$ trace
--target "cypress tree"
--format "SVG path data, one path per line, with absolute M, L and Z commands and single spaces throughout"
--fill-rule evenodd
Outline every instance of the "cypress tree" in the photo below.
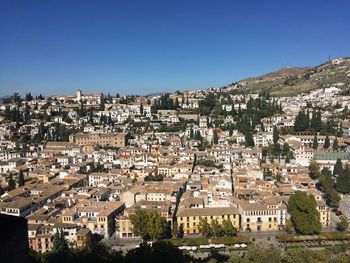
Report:
M 250 131 L 247 131 L 245 134 L 245 142 L 246 146 L 250 147 L 254 147 L 255 145 L 253 137 Z
M 11 173 L 8 181 L 8 191 L 14 190 L 16 188 L 16 184 L 14 179 L 13 178 L 12 174 Z
M 341 123 L 339 128 L 337 134 L 338 137 L 342 137 L 343 135 L 343 130 L 342 123 Z
M 274 126 L 273 131 L 273 143 L 276 144 L 277 144 L 277 143 L 279 139 L 279 133 L 276 126 Z
M 333 149 L 334 151 L 338 151 L 338 142 L 336 137 L 333 143 Z
M 217 131 L 218 130 L 214 129 L 213 134 L 213 144 L 218 144 L 218 136 Z
M 333 171 L 333 175 L 339 175 L 343 173 L 343 169 L 341 160 L 342 159 L 338 158 L 334 167 Z
M 19 186 L 23 186 L 25 183 L 24 174 L 22 170 L 20 170 L 18 180 L 18 184 Z
M 318 146 L 317 135 L 315 134 L 312 146 L 314 149 L 317 149 Z
M 140 105 L 140 114 L 143 115 L 144 111 L 142 102 Z
M 326 135 L 325 141 L 323 147 L 324 148 L 326 149 L 330 147 L 330 140 L 328 135 Z
M 350 168 L 347 166 L 345 170 L 342 170 L 342 171 L 339 175 L 337 179 L 335 189 L 339 192 L 345 194 L 350 193 Z

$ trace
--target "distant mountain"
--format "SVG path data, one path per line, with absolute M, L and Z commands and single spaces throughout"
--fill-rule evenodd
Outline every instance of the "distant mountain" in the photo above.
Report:
M 350 87 L 350 58 L 337 58 L 315 67 L 291 67 L 283 68 L 277 71 L 260 76 L 247 78 L 238 82 L 238 87 L 248 92 L 257 92 L 260 90 L 265 89 L 269 90 L 272 95 L 281 96 L 292 96 L 315 89 L 335 86 L 341 88 Z

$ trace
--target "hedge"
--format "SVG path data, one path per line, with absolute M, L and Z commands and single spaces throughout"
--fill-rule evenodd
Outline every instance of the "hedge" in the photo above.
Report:
M 251 241 L 248 237 L 244 236 L 223 236 L 225 237 L 209 238 L 200 237 L 198 238 L 179 238 L 167 240 L 169 242 L 174 246 L 192 246 L 207 245 L 211 243 L 216 244 L 232 245 L 236 244 L 240 244 L 244 243 L 247 244 L 251 243 Z

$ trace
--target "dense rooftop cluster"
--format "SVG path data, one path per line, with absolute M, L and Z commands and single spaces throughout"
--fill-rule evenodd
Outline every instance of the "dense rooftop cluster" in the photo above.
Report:
M 28 243 L 34 251 L 49 252 L 54 246 L 54 236 L 63 231 L 65 238 L 72 247 L 85 247 L 93 235 L 108 239 L 113 236 L 122 239 L 141 237 L 145 240 L 187 236 L 201 234 L 208 237 L 270 231 L 294 231 L 300 234 L 317 234 L 332 227 L 332 208 L 342 211 L 344 220 L 350 220 L 350 110 L 350 96 L 339 87 L 348 88 L 338 84 L 327 88 L 319 89 L 291 97 L 272 97 L 267 89 L 256 93 L 247 93 L 237 84 L 224 88 L 178 92 L 153 96 L 128 96 L 96 94 L 85 94 L 78 90 L 75 96 L 34 97 L 29 93 L 22 99 L 17 93 L 6 99 L 0 107 L 0 173 L 1 184 L 0 213 L 28 218 Z M 308 205 L 308 217 L 301 212 L 300 201 Z

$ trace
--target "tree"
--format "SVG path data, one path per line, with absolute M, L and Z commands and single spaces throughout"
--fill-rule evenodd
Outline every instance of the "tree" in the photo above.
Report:
M 277 144 L 277 143 L 279 139 L 279 134 L 278 130 L 276 126 L 274 126 L 273 131 L 273 143 L 276 144 Z
M 309 125 L 309 118 L 307 113 L 306 115 L 304 111 L 299 111 L 298 115 L 296 117 L 294 126 L 294 130 L 297 132 L 304 131 L 308 129 Z
M 154 212 L 149 213 L 148 216 L 147 230 L 148 234 L 152 241 L 153 240 L 157 240 L 163 237 L 167 231 L 167 223 L 165 219 L 161 215 L 154 211 Z
M 287 156 L 290 151 L 290 147 L 288 143 L 286 142 L 285 142 L 282 147 L 282 151 L 281 152 L 282 156 Z
M 339 193 L 333 189 L 331 190 L 326 192 L 325 197 L 327 205 L 331 206 L 329 207 L 337 208 L 339 207 L 340 199 L 341 199 Z
M 317 135 L 315 134 L 313 141 L 312 147 L 314 148 L 312 149 L 317 149 L 318 148 L 318 144 Z
M 143 240 L 147 240 L 149 238 L 148 229 L 148 216 L 147 212 L 141 209 L 137 209 L 135 213 L 135 214 L 130 215 L 130 220 L 132 224 L 132 230 L 135 235 L 140 236 L 141 236 Z
M 265 131 L 265 127 L 263 123 L 264 122 L 261 122 L 260 129 L 263 133 Z
M 320 222 L 320 215 L 316 207 L 316 201 L 313 195 L 311 194 L 308 195 L 306 192 L 296 191 L 291 196 L 288 203 L 288 212 L 290 213 L 293 225 L 297 233 L 306 235 L 313 234 L 319 234 L 322 229 L 322 226 Z
M 284 260 L 280 262 L 289 263 L 301 263 L 306 262 L 321 263 L 338 262 L 336 261 L 332 261 L 331 258 L 330 253 L 325 250 L 312 250 L 308 248 L 302 247 L 301 247 L 293 249 L 289 249 L 285 251 Z
M 262 148 L 262 158 L 265 162 L 266 160 L 267 155 L 268 157 L 268 149 L 266 148 Z
M 32 101 L 34 99 L 30 92 L 25 95 L 25 100 L 28 101 Z
M 25 183 L 24 174 L 22 170 L 20 170 L 18 180 L 18 184 L 19 186 L 23 186 Z
M 184 234 L 184 229 L 183 224 L 180 224 L 179 228 L 178 226 L 177 238 L 183 238 Z
M 340 158 L 337 158 L 337 160 L 333 170 L 333 175 L 339 175 L 343 173 L 343 169 L 342 162 Z
M 325 141 L 323 147 L 324 148 L 326 149 L 330 147 L 330 140 L 328 135 L 326 135 Z
M 347 229 L 349 225 L 348 221 L 343 217 L 342 217 L 340 221 L 341 222 L 338 222 L 336 227 L 338 231 L 342 232 L 346 230 L 347 230 Z
M 227 219 L 229 220 L 223 220 L 222 223 L 222 228 L 225 235 L 229 236 L 233 236 L 237 234 L 237 230 L 233 225 L 231 221 L 231 220 Z
M 338 151 L 338 141 L 336 137 L 333 143 L 333 149 L 334 151 Z
M 8 191 L 14 190 L 16 187 L 16 183 L 14 179 L 13 178 L 12 174 L 10 174 L 10 176 L 8 180 Z
M 310 128 L 315 131 L 320 131 L 322 128 L 321 113 L 319 109 L 317 112 L 315 110 L 312 114 L 312 117 L 310 125 Z
M 127 252 L 124 260 L 115 261 L 107 261 L 110 262 L 123 262 L 127 263 L 142 262 L 146 263 L 153 262 L 160 262 L 175 263 L 179 262 L 188 263 L 193 262 L 191 257 L 183 253 L 177 248 L 169 244 L 168 242 L 159 241 L 150 246 L 146 244 L 141 244 L 138 248 L 130 250 Z M 101 262 L 99 261 L 93 261 L 96 262 Z M 78 262 L 83 262 L 82 260 Z
M 250 147 L 254 147 L 255 145 L 253 137 L 250 131 L 247 131 L 245 134 L 245 142 L 246 146 Z
M 205 219 L 201 217 L 200 219 L 199 226 L 199 232 L 205 237 L 211 237 L 213 234 L 213 230 L 211 226 L 208 222 L 206 218 Z
M 211 221 L 211 226 L 212 232 L 214 237 L 219 237 L 223 235 L 224 233 L 222 226 L 220 225 L 217 219 L 215 219 Z
M 80 100 L 80 106 L 77 113 L 78 113 L 78 116 L 81 117 L 85 116 L 85 112 L 83 100 Z
M 345 170 L 340 173 L 336 181 L 335 189 L 339 192 L 345 194 L 350 193 L 350 169 L 348 165 Z
M 104 111 L 105 109 L 105 99 L 103 95 L 102 95 L 100 100 L 99 111 Z
M 282 256 L 280 250 L 277 248 L 272 247 L 268 248 L 263 248 L 255 246 L 253 246 L 247 249 L 249 250 L 247 251 L 244 259 L 247 259 L 243 262 L 265 263 L 273 263 L 282 262 Z
M 130 220 L 132 224 L 133 228 L 133 232 L 134 234 L 142 237 L 144 241 L 149 239 L 149 238 L 153 240 L 157 240 L 170 234 L 168 224 L 165 219 L 161 215 L 154 211 L 149 213 L 141 209 L 137 209 L 135 214 L 130 215 Z
M 58 253 L 64 253 L 68 251 L 68 243 L 64 236 L 63 231 L 64 230 L 58 229 L 53 238 L 53 252 Z
M 320 174 L 319 167 L 317 163 L 313 161 L 311 161 L 309 165 L 309 173 L 310 177 L 315 179 L 316 178 L 320 176 Z
M 142 102 L 140 105 L 140 114 L 143 115 L 144 114 L 144 110 Z
M 218 136 L 217 131 L 215 128 L 213 131 L 213 144 L 218 144 Z
M 340 125 L 340 126 L 337 132 L 337 136 L 340 137 L 342 137 L 344 132 L 343 131 L 343 127 L 341 122 Z

